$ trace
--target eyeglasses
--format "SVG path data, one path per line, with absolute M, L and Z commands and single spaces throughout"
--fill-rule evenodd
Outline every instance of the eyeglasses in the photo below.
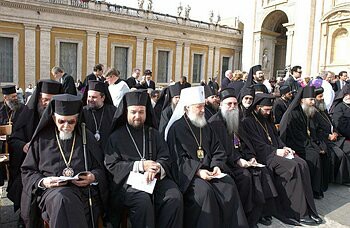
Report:
M 63 124 L 67 123 L 68 125 L 72 125 L 76 123 L 76 119 L 72 119 L 68 120 L 57 119 L 57 121 L 59 124 Z
M 244 97 L 245 100 L 253 100 L 253 98 L 251 97 Z

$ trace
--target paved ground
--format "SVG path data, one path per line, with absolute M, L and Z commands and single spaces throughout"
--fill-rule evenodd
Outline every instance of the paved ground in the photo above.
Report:
M 330 185 L 328 190 L 325 194 L 325 198 L 321 200 L 316 200 L 316 206 L 318 211 L 325 222 L 317 227 L 326 228 L 341 228 L 350 227 L 350 187 L 341 185 Z M 13 208 L 12 204 L 6 197 L 6 187 L 0 187 L 0 228 L 15 228 L 18 215 L 13 213 Z M 294 226 L 282 224 L 279 220 L 275 219 L 274 218 L 272 226 L 268 226 L 259 225 L 260 228 L 290 228 Z

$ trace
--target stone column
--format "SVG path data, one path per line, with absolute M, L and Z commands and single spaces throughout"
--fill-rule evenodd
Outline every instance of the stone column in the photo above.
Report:
M 139 68 L 141 71 L 142 72 L 144 71 L 143 67 L 143 63 L 144 59 L 143 60 L 144 54 L 144 41 L 145 37 L 137 37 L 136 52 L 136 68 Z
M 239 48 L 235 48 L 234 51 L 235 51 L 234 54 L 233 67 L 233 71 L 236 70 L 243 70 L 239 68 L 242 66 L 240 66 L 241 64 L 240 65 L 241 49 Z
M 257 64 L 261 64 L 260 57 L 261 55 L 262 57 L 262 51 L 264 51 L 260 49 L 262 49 L 262 44 L 261 46 L 262 40 L 261 34 L 260 32 L 256 34 L 255 33 L 254 42 L 254 48 L 253 50 L 254 54 L 252 66 Z
M 153 62 L 153 43 L 154 39 L 152 38 L 147 38 L 146 51 L 146 61 L 145 59 L 146 63 L 145 68 L 148 69 L 152 70 Z
M 96 45 L 96 31 L 87 31 L 87 74 L 91 73 L 95 64 Z
M 218 82 L 220 85 L 221 81 L 221 77 L 220 60 L 220 47 L 215 47 L 213 51 L 214 51 L 214 67 L 213 72 L 214 76 L 217 76 L 218 78 Z
M 40 79 L 49 79 L 51 74 L 50 69 L 51 71 L 50 60 L 50 53 L 51 45 L 50 47 L 51 33 L 51 26 L 45 26 L 40 26 Z
M 287 29 L 286 36 L 287 34 L 287 42 L 286 59 L 286 66 L 291 65 L 292 63 L 293 44 L 294 34 L 294 25 L 284 24 L 284 27 L 288 28 Z
M 108 35 L 107 33 L 101 33 L 100 31 L 100 38 L 99 55 L 99 63 L 103 64 L 106 68 L 107 64 L 107 57 Z
M 25 24 L 25 73 L 25 87 L 30 83 L 35 84 L 35 76 L 36 70 L 35 66 L 36 61 L 35 57 L 36 49 L 36 25 L 32 24 Z
M 207 76 L 207 80 L 208 82 L 209 78 L 213 78 L 214 74 L 213 76 L 213 71 L 214 55 L 214 46 L 209 46 L 208 57 L 208 64 L 207 69 L 208 67 Z
M 176 44 L 176 55 L 175 72 L 175 76 L 174 80 L 176 81 L 180 81 L 179 80 L 182 75 L 182 72 L 181 72 L 183 64 L 182 63 L 182 54 L 183 43 L 182 41 L 178 41 Z
M 189 61 L 191 57 L 190 54 L 190 43 L 186 42 L 184 44 L 184 50 L 183 57 L 184 55 L 183 62 L 183 76 L 186 76 L 188 80 L 190 65 L 189 67 L 189 65 L 190 61 Z

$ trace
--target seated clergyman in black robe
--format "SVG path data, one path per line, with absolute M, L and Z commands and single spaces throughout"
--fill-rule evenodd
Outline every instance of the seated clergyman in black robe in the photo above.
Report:
M 208 85 L 206 85 L 204 86 L 205 96 L 205 117 L 207 121 L 214 115 L 217 113 L 220 105 L 220 99 L 217 93 L 214 93 Z
M 244 212 L 234 180 L 228 175 L 221 178 L 217 178 L 222 174 L 221 170 L 225 171 L 227 156 L 219 140 L 209 125 L 207 125 L 204 114 L 204 91 L 203 86 L 182 89 L 180 100 L 168 125 L 165 134 L 170 151 L 171 156 L 177 161 L 178 173 L 177 181 L 184 198 L 184 227 L 188 228 L 203 227 L 211 228 L 218 227 L 248 227 L 247 221 Z
M 281 97 L 275 100 L 273 107 L 273 113 L 275 121 L 275 124 L 280 124 L 281 118 L 282 120 L 283 115 L 286 111 L 290 104 L 293 97 L 293 95 L 291 91 L 291 89 L 288 85 L 284 85 L 280 87 L 280 93 Z
M 177 84 L 169 86 L 166 90 L 165 93 L 161 94 L 166 97 L 161 97 L 158 101 L 156 105 L 162 105 L 162 109 L 159 124 L 159 131 L 164 137 L 164 132 L 167 125 L 173 113 L 180 98 L 180 94 L 182 87 L 178 84 Z
M 350 84 L 349 86 L 348 84 L 344 86 L 335 99 L 332 106 L 331 111 L 332 117 L 334 121 L 335 126 L 339 133 L 343 136 L 348 140 L 350 140 Z
M 103 158 L 96 140 L 91 132 L 87 129 L 80 127 L 79 120 L 79 114 L 82 109 L 82 104 L 80 98 L 76 96 L 68 94 L 54 95 L 52 100 L 45 110 L 31 141 L 27 155 L 21 168 L 22 173 L 23 189 L 21 204 L 21 214 L 26 224 L 26 228 L 38 227 L 42 224 L 35 214 L 48 222 L 50 227 L 76 227 L 80 228 L 92 227 L 92 221 L 97 228 L 98 218 L 100 214 L 102 206 L 102 202 L 106 202 L 106 195 L 107 191 L 106 180 L 103 164 Z M 79 175 L 79 179 L 64 181 L 63 176 L 66 178 L 72 177 L 83 171 L 84 175 Z
M 110 214 L 109 217 L 114 227 L 119 227 L 120 219 L 122 212 L 124 206 L 128 211 L 132 227 L 182 227 L 183 209 L 182 195 L 174 181 L 171 179 L 173 175 L 171 171 L 171 161 L 169 155 L 169 151 L 165 142 L 156 129 L 156 122 L 151 102 L 146 90 L 126 93 L 120 104 L 113 120 L 112 133 L 109 138 L 105 150 L 105 164 L 113 179 L 111 186 Z M 127 183 L 131 172 L 141 173 L 148 182 L 158 178 L 152 195 L 148 193 L 134 188 Z
M 239 134 L 239 115 L 238 104 L 234 89 L 230 88 L 226 88 L 220 92 L 220 108 L 218 112 L 210 118 L 208 122 L 218 137 L 224 148 L 228 158 L 227 160 L 227 164 L 230 170 L 230 174 L 235 180 L 248 222 L 250 227 L 255 226 L 260 218 L 259 222 L 265 225 L 271 225 L 271 215 L 273 214 L 274 204 L 274 197 L 277 197 L 277 193 L 271 177 L 268 170 L 264 167 L 256 167 L 257 163 L 255 157 L 247 157 L 245 152 L 247 148 Z M 263 206 L 265 207 L 263 211 Z
M 86 89 L 87 93 L 87 105 L 83 109 L 82 115 L 87 128 L 93 133 L 101 148 L 103 150 L 109 136 L 111 129 L 111 124 L 116 108 L 113 104 L 108 88 L 108 85 L 100 81 L 94 80 L 90 80 Z
M 42 80 L 37 83 L 36 88 L 34 92 L 27 103 L 24 107 L 15 124 L 14 125 L 12 134 L 9 140 L 9 144 L 12 151 L 10 154 L 10 167 L 9 172 L 10 176 L 7 189 L 8 197 L 14 204 L 14 210 L 17 211 L 20 206 L 22 187 L 21 172 L 20 168 L 24 160 L 29 148 L 29 143 L 39 122 L 41 116 L 51 100 L 53 95 L 61 94 L 63 91 L 62 84 L 56 81 L 48 79 L 49 80 Z
M 323 97 L 323 93 L 324 89 L 321 87 L 316 89 L 316 95 L 315 104 L 316 108 L 315 119 L 317 123 L 317 139 L 324 141 L 327 147 L 331 162 L 331 166 L 329 172 L 329 181 L 341 184 L 350 182 L 350 142 L 338 133 L 336 128 L 334 126 L 333 122 L 328 113 Z
M 315 129 L 311 121 L 317 109 L 314 107 L 315 91 L 314 92 L 315 87 L 311 86 L 307 86 L 300 89 L 293 100 L 292 104 L 289 107 L 283 117 L 280 124 L 280 133 L 282 141 L 289 147 L 296 151 L 296 153 L 308 163 L 312 184 L 313 193 L 315 198 L 319 199 L 323 198 L 323 193 L 326 189 L 328 180 L 324 175 L 322 163 L 326 163 L 327 155 L 324 147 L 317 143 L 317 138 L 315 134 Z M 324 171 L 326 171 L 326 167 L 324 167 Z
M 271 114 L 272 106 L 272 100 L 273 96 L 268 94 L 256 94 L 251 115 L 247 116 L 242 122 L 242 127 L 241 136 L 248 139 L 246 142 L 251 151 L 255 153 L 255 157 L 258 163 L 264 164 L 273 172 L 275 184 L 278 192 L 278 201 L 277 205 L 279 214 L 283 217 L 290 219 L 285 221 L 292 224 L 295 220 L 303 224 L 313 224 L 322 222 L 317 213 L 312 193 L 311 182 L 308 166 L 306 162 L 295 154 L 293 150 L 285 146 L 278 136 Z

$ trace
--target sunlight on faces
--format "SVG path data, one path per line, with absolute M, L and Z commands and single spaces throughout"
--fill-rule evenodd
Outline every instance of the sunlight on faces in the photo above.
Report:
M 293 96 L 292 92 L 289 92 L 287 93 L 283 95 L 282 95 L 285 99 L 290 100 L 294 97 Z
M 246 109 L 250 107 L 253 102 L 253 96 L 249 95 L 245 95 L 247 96 L 244 96 L 242 100 L 242 104 Z
M 201 104 L 196 104 L 188 106 L 185 107 L 186 113 L 192 124 L 196 126 L 197 127 L 204 127 L 207 123 L 205 117 L 205 104 L 203 103 L 199 103 Z
M 232 134 L 235 132 L 238 132 L 239 120 L 239 116 L 238 103 L 236 98 L 234 97 L 230 97 L 225 99 L 220 103 L 220 107 L 221 113 L 226 123 L 228 130 L 229 133 Z
M 60 115 L 56 113 L 53 115 L 53 119 L 56 125 L 59 132 L 59 136 L 61 140 L 66 140 L 71 138 L 72 136 L 72 134 L 77 123 L 78 114 L 66 116 Z
M 207 104 L 209 103 L 216 111 L 219 108 L 220 104 L 220 100 L 219 96 L 215 95 L 211 95 L 213 96 L 208 96 L 210 97 L 206 98 Z
M 40 116 L 42 115 L 45 109 L 48 105 L 54 95 L 45 93 L 41 93 L 38 101 L 37 110 Z
M 346 94 L 343 99 L 343 102 L 346 104 L 350 104 L 350 94 Z
M 94 109 L 96 110 L 100 108 L 104 105 L 105 96 L 101 94 L 102 93 L 97 91 L 91 90 L 89 90 L 88 93 L 87 102 L 88 106 L 90 109 Z
M 315 99 L 313 98 L 305 98 L 301 99 L 301 105 L 304 112 L 307 117 L 313 117 L 316 111 L 316 108 L 314 107 L 315 103 Z
M 12 110 L 14 110 L 18 108 L 19 107 L 18 96 L 17 98 L 17 93 L 13 93 L 13 94 L 4 95 L 4 100 L 7 106 Z
M 255 80 L 258 81 L 263 81 L 264 79 L 264 72 L 262 71 L 256 71 L 256 74 L 254 76 Z
M 323 96 L 323 92 L 322 94 L 317 95 L 315 100 L 315 104 L 316 108 L 317 108 L 322 111 L 325 111 L 326 107 Z
M 145 106 L 141 106 L 133 105 L 127 107 L 127 116 L 128 124 L 134 127 L 135 128 L 139 128 L 143 126 L 146 119 L 146 108 Z
M 264 106 L 258 105 L 257 107 L 256 105 L 256 110 L 262 117 L 266 118 L 270 118 L 272 113 L 272 106 Z

